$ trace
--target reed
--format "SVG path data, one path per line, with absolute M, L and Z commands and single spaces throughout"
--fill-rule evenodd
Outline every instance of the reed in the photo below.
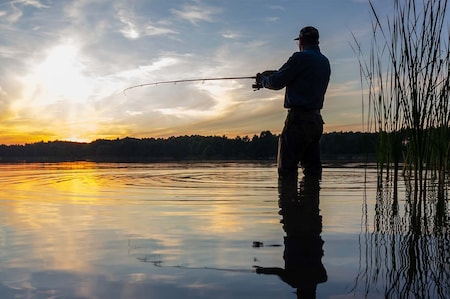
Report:
M 367 130 L 378 132 L 377 162 L 380 176 L 392 177 L 395 185 L 398 180 L 399 171 L 412 179 L 414 192 L 418 210 L 426 197 L 426 185 L 430 178 L 438 178 L 439 183 L 444 184 L 449 171 L 450 134 L 449 79 L 450 66 L 449 41 L 450 40 L 447 8 L 448 0 L 434 0 L 406 1 L 394 0 L 393 14 L 382 20 L 371 0 L 369 2 L 373 18 L 372 23 L 372 37 L 368 57 L 355 36 L 353 48 L 359 59 L 363 88 L 367 92 L 368 106 Z
M 445 265 L 448 260 L 449 245 L 448 226 L 448 203 L 450 136 L 450 83 L 449 79 L 450 67 L 450 41 L 447 0 L 394 0 L 394 11 L 384 19 L 378 14 L 373 2 L 369 1 L 373 18 L 371 40 L 367 54 L 355 35 L 352 46 L 359 59 L 364 103 L 368 103 L 368 110 L 364 111 L 366 130 L 378 133 L 377 143 L 378 184 L 373 231 L 369 231 L 370 223 L 367 216 L 367 203 L 364 204 L 366 214 L 363 222 L 365 243 L 361 247 L 361 268 L 355 283 L 355 290 L 363 281 L 367 293 L 384 285 L 385 298 L 433 297 L 444 298 L 449 291 L 449 275 Z M 405 197 L 403 201 L 398 200 L 398 182 L 404 183 Z
M 364 198 L 363 207 L 363 216 L 359 241 L 360 249 L 360 267 L 352 291 L 365 290 L 365 297 L 378 292 L 383 298 L 447 298 L 450 291 L 450 273 L 448 269 L 448 260 L 450 256 L 450 237 L 448 233 L 448 220 L 445 200 L 448 196 L 445 191 L 437 189 L 435 185 L 428 186 L 428 195 L 429 199 L 423 207 L 421 218 L 412 215 L 415 211 L 412 188 L 406 180 L 405 201 L 399 202 L 393 198 L 392 182 L 384 179 L 382 187 L 377 189 L 373 218 L 368 217 L 367 205 L 374 200 Z

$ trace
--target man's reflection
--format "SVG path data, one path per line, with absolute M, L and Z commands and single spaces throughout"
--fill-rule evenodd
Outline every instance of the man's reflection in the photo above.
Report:
M 284 241 L 285 248 L 283 257 L 285 262 L 285 268 L 275 268 L 257 267 L 256 272 L 262 274 L 276 274 L 285 282 L 297 290 L 297 298 L 315 298 L 317 284 L 327 281 L 327 274 L 321 260 L 323 255 L 323 246 L 324 242 L 320 236 L 322 229 L 322 218 L 319 213 L 319 201 L 320 179 L 317 177 L 311 177 L 305 176 L 300 182 L 299 188 L 297 188 L 297 177 L 279 179 L 279 199 L 280 213 L 282 217 L 281 223 L 286 234 Z

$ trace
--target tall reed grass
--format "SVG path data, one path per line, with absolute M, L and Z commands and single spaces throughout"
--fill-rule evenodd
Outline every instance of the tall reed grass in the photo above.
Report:
M 355 287 L 361 283 L 365 283 L 367 294 L 374 288 L 384 285 L 385 298 L 433 297 L 446 299 L 450 290 L 448 269 L 444 266 L 449 259 L 448 206 L 450 135 L 450 81 L 449 77 L 450 69 L 450 34 L 449 13 L 447 9 L 448 0 L 394 0 L 392 13 L 384 19 L 378 14 L 373 2 L 369 1 L 372 15 L 371 40 L 367 54 L 355 35 L 353 48 L 359 59 L 363 93 L 364 110 L 366 130 L 378 132 L 377 145 L 377 160 L 379 174 L 373 232 L 366 230 L 361 250 L 361 270 L 357 277 Z M 401 203 L 398 199 L 398 182 L 404 183 L 406 194 Z M 365 213 L 363 227 L 368 228 L 371 222 Z
M 442 187 L 448 177 L 449 169 L 450 137 L 449 75 L 450 71 L 449 31 L 450 27 L 446 0 L 425 0 L 409 1 L 394 0 L 394 11 L 384 19 L 378 13 L 372 1 L 369 2 L 373 19 L 371 24 L 372 36 L 368 55 L 364 53 L 363 46 L 355 35 L 352 47 L 359 59 L 363 89 L 368 98 L 367 121 L 366 119 L 367 131 L 378 131 L 377 159 L 380 176 L 392 177 L 396 188 L 399 172 L 403 170 L 402 174 L 412 179 L 415 199 L 418 205 L 423 204 L 426 197 L 427 183 L 432 179 L 436 179 Z M 420 210 L 420 206 L 415 207 Z

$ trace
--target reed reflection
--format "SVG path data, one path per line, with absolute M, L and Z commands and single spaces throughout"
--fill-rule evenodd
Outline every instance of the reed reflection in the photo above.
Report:
M 356 279 L 354 289 L 363 287 L 367 295 L 375 291 L 382 292 L 386 298 L 449 298 L 450 290 L 450 243 L 448 209 L 448 182 L 443 189 L 442 184 L 429 182 L 427 189 L 427 197 L 420 196 L 411 185 L 411 181 L 405 178 L 405 187 L 406 191 L 404 204 L 397 199 L 396 188 L 391 181 L 379 183 L 378 187 L 372 231 L 369 218 L 367 216 L 367 205 L 365 205 L 365 214 L 362 225 L 363 229 L 360 247 L 361 257 L 360 263 L 361 267 Z
M 283 178 L 279 178 L 279 212 L 282 217 L 281 223 L 286 234 L 284 238 L 284 245 L 285 247 L 283 257 L 285 264 L 285 268 L 269 267 L 257 267 L 256 272 L 260 274 L 270 274 L 277 275 L 285 282 L 296 289 L 297 298 L 315 298 L 317 285 L 327 281 L 327 273 L 322 262 L 324 242 L 321 237 L 322 227 L 322 220 L 319 207 L 320 179 L 318 177 L 306 176 L 298 183 L 297 177 Z

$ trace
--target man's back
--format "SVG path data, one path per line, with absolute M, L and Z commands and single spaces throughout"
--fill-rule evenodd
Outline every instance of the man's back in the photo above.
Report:
M 319 46 L 315 46 L 306 49 L 300 52 L 297 52 L 292 55 L 292 62 L 288 61 L 288 63 L 292 63 L 296 71 L 294 73 L 293 80 L 286 84 L 286 93 L 284 107 L 287 108 L 300 107 L 311 110 L 320 110 L 323 106 L 324 98 L 330 78 L 331 71 L 329 61 L 320 51 Z

